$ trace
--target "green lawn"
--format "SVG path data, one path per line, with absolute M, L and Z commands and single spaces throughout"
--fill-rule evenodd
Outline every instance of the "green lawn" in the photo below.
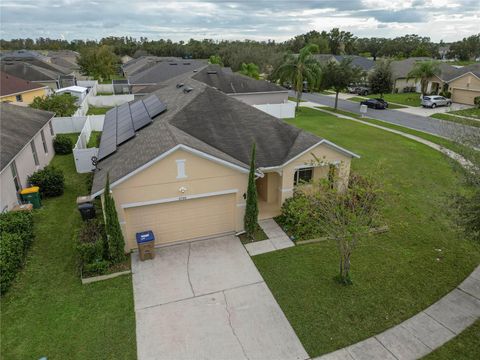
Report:
M 98 92 L 97 91 L 96 96 L 110 96 L 114 94 L 111 92 Z
M 299 246 L 253 257 L 254 261 L 310 356 L 318 356 L 365 339 L 401 322 L 432 304 L 459 284 L 480 262 L 480 245 L 472 243 L 456 228 L 449 212 L 451 195 L 459 191 L 466 191 L 462 186 L 459 167 L 454 165 L 442 154 L 419 143 L 388 132 L 310 109 L 304 108 L 297 118 L 288 122 L 314 133 L 361 155 L 361 159 L 355 159 L 352 164 L 353 170 L 363 173 L 376 169 L 380 161 L 384 167 L 382 179 L 385 190 L 386 204 L 383 212 L 385 222 L 390 227 L 388 232 L 363 240 L 353 254 L 352 263 L 353 286 L 345 287 L 332 280 L 338 271 L 338 258 L 336 244 L 332 241 Z
M 480 127 L 480 121 L 467 119 L 454 116 L 448 115 L 448 113 L 436 113 L 430 116 L 432 118 L 444 120 L 457 123 L 471 126 L 476 127 Z
M 295 97 L 288 97 L 288 100 L 295 102 L 297 101 L 297 98 Z M 300 100 L 300 102 L 305 102 L 305 100 Z
M 112 75 L 110 79 L 102 81 L 99 81 L 100 84 L 111 84 L 112 82 L 112 80 L 124 80 L 125 78 L 124 76 L 116 74 L 117 75 Z
M 384 94 L 383 97 L 386 101 L 390 103 L 394 103 L 402 105 L 412 106 L 416 107 L 420 106 L 420 94 L 416 93 L 397 93 L 393 94 L 392 93 L 388 94 Z M 380 94 L 371 94 L 367 96 L 372 98 L 381 97 Z
M 90 137 L 89 142 L 88 140 L 87 148 L 99 147 L 101 135 L 103 133 L 100 131 L 92 131 Z
M 8 292 L 1 300 L 2 323 L 1 330 L 1 353 L 3 359 L 38 359 L 43 356 L 52 359 L 136 359 L 135 322 L 131 276 L 125 276 L 88 285 L 81 285 L 72 237 L 81 222 L 75 203 L 76 196 L 86 194 L 85 180 L 87 175 L 76 174 L 72 155 L 57 156 L 51 162 L 64 171 L 66 183 L 65 194 L 60 197 L 44 200 L 42 209 L 35 211 L 34 217 L 36 238 L 29 252 L 25 268 L 19 273 L 15 282 Z
M 390 109 L 395 109 L 404 108 L 407 106 L 398 105 L 390 103 L 388 105 L 389 110 Z M 359 102 L 359 103 L 365 100 L 365 98 L 359 97 L 351 97 L 353 98 L 348 98 L 349 101 Z M 370 97 L 374 97 L 374 96 L 370 96 Z M 375 97 L 379 97 L 377 96 L 375 96 Z
M 88 111 L 87 114 L 88 115 L 103 115 L 109 110 L 113 108 L 111 107 L 98 107 L 90 106 Z
M 449 112 L 449 113 L 458 115 L 470 117 L 480 119 L 480 108 L 471 108 L 467 109 L 459 110 Z
M 470 360 L 477 360 L 480 353 L 480 320 L 477 320 L 475 323 L 459 335 L 429 355 L 423 358 L 425 360 L 450 360 L 455 359 Z

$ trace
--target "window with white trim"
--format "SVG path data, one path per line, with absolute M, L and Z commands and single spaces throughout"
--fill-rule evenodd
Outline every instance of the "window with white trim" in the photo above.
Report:
M 301 184 L 310 182 L 312 180 L 313 176 L 313 167 L 305 167 L 307 168 L 302 168 L 297 170 L 294 175 L 294 185 L 296 186 Z
M 11 165 L 10 163 L 10 168 L 11 170 L 14 183 L 17 193 L 22 189 L 22 187 L 20 181 L 18 177 L 18 173 L 15 161 L 12 161 Z
M 43 145 L 44 151 L 47 155 L 48 153 L 48 149 L 45 136 L 44 131 L 42 128 L 41 133 L 41 137 Z
M 34 160 L 36 166 L 38 166 L 40 165 L 36 149 L 34 141 L 32 140 L 30 143 L 31 148 Z
M 186 172 L 185 169 L 185 164 L 186 160 L 182 159 L 183 160 L 176 160 L 177 166 L 177 179 L 182 179 L 187 178 Z
M 21 94 L 17 95 L 16 96 L 16 102 L 23 102 L 23 99 Z

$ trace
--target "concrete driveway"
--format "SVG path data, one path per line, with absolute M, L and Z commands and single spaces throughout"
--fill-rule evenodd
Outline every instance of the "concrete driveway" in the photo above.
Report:
M 439 107 L 433 108 L 435 109 L 430 108 L 418 107 L 409 107 L 397 109 L 394 110 L 398 111 L 419 116 L 429 117 L 430 116 L 437 113 L 445 113 L 451 111 L 461 110 L 471 108 L 474 106 L 454 103 L 449 107 L 445 106 Z
M 136 253 L 132 258 L 133 281 L 136 317 L 137 349 L 139 359 L 193 360 L 200 359 L 276 359 L 308 359 L 307 354 L 273 296 L 257 270 L 239 239 L 233 236 L 227 236 L 208 240 L 157 248 L 155 260 L 140 262 Z

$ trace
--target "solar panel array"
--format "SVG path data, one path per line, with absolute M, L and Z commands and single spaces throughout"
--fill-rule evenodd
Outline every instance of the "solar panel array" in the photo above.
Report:
M 135 136 L 135 132 L 139 130 L 152 122 L 152 119 L 162 113 L 167 109 L 165 104 L 159 100 L 156 95 L 151 95 L 145 99 L 130 103 L 123 104 L 108 111 L 105 116 L 98 156 L 98 161 L 114 153 L 119 145 L 127 141 Z

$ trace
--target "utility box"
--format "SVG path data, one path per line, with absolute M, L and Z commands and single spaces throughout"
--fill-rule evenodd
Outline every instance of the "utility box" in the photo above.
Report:
M 96 218 L 95 217 L 95 208 L 93 204 L 91 203 L 83 203 L 79 205 L 78 204 L 78 209 L 81 215 L 83 220 L 85 221 Z
M 30 187 L 22 189 L 20 192 L 20 194 L 22 201 L 32 204 L 34 209 L 37 209 L 41 207 L 41 203 L 40 196 L 39 187 L 35 186 Z
M 154 259 L 155 255 L 155 249 L 154 245 L 155 243 L 155 239 L 154 235 L 152 231 L 146 231 L 142 232 L 136 233 L 136 239 L 138 247 L 140 260 L 143 261 L 150 259 Z

